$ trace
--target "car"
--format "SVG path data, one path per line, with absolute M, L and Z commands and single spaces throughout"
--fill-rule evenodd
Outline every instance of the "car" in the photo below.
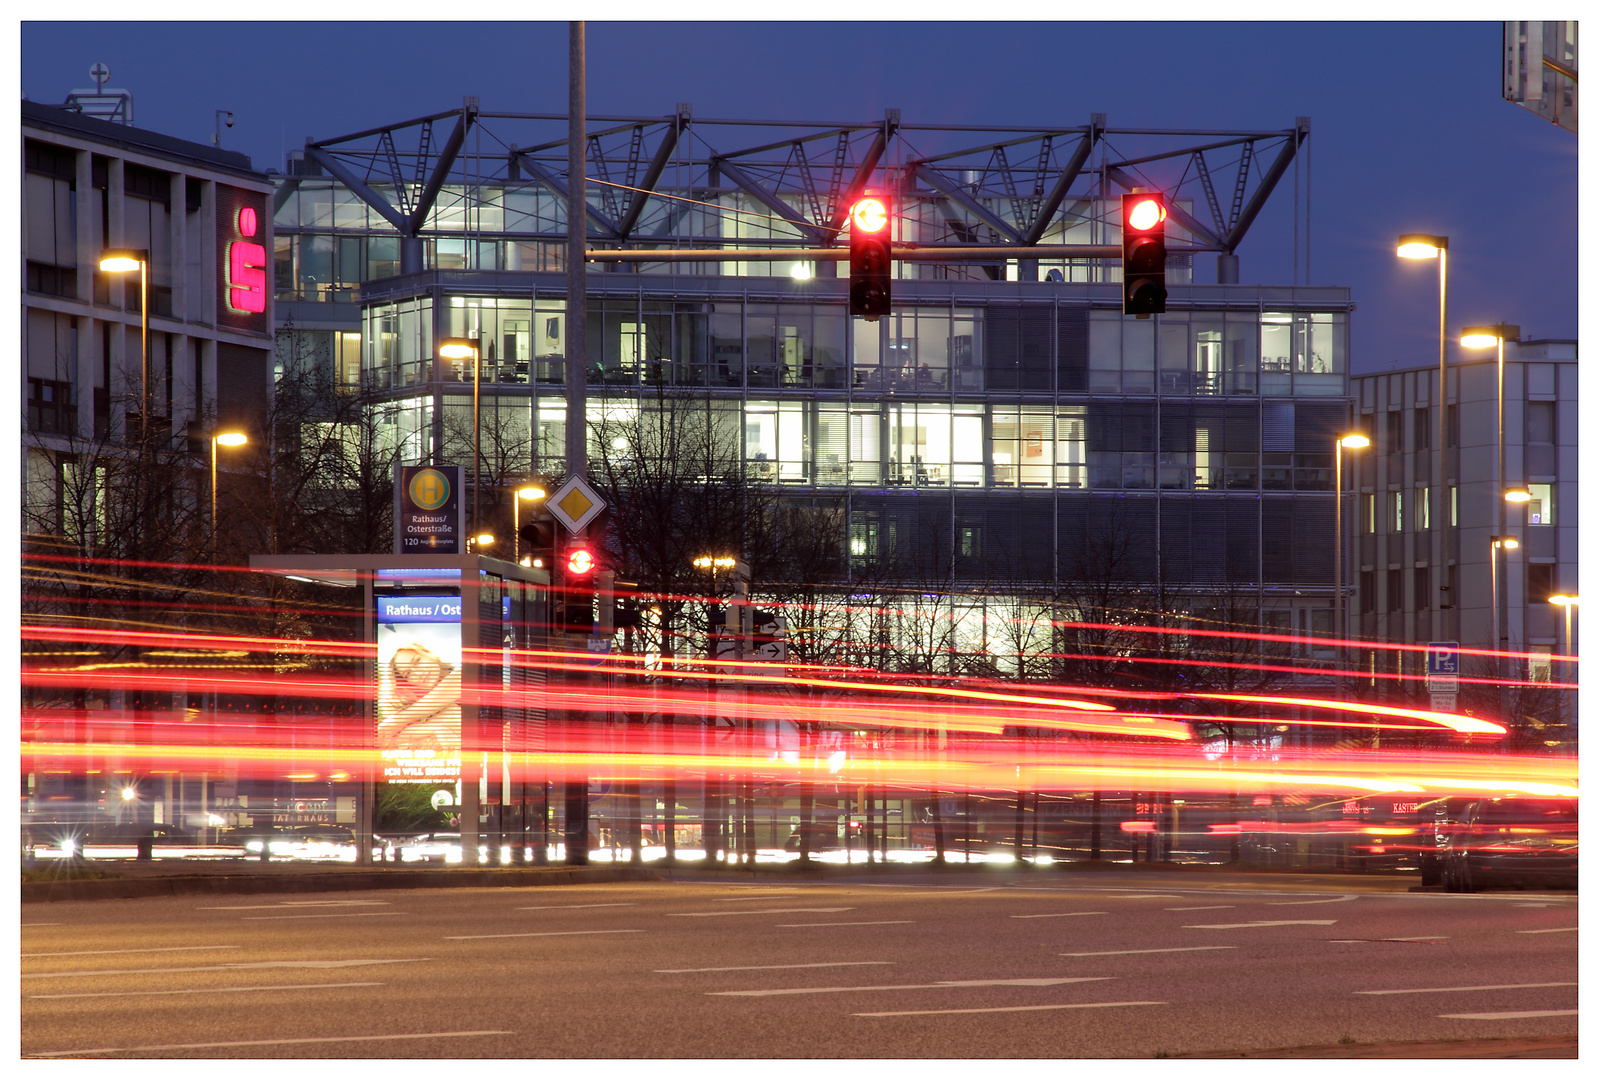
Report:
M 417 836 L 399 846 L 400 862 L 431 862 L 460 863 L 462 859 L 461 835 L 457 832 L 436 832 Z M 479 844 L 479 864 L 487 861 L 489 848 L 486 844 Z
M 1439 826 L 1437 850 L 1442 883 L 1449 892 L 1471 892 L 1488 885 L 1577 888 L 1578 873 L 1578 810 L 1576 798 L 1537 798 L 1521 796 L 1482 797 L 1466 802 L 1455 821 Z

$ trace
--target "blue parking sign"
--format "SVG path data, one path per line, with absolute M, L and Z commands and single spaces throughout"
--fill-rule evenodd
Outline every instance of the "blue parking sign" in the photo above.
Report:
M 1459 642 L 1429 642 L 1427 649 L 1427 675 L 1432 676 L 1459 676 Z

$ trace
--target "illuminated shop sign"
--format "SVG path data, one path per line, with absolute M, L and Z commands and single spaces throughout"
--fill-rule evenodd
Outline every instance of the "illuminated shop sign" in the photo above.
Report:
M 231 308 L 239 312 L 260 313 L 265 311 L 266 302 L 265 285 L 266 254 L 264 245 L 254 240 L 259 230 L 256 209 L 245 205 L 239 211 L 236 218 L 237 239 L 231 242 L 228 249 L 228 301 Z
M 255 334 L 270 334 L 269 239 L 271 227 L 267 200 L 263 194 L 219 183 L 215 187 L 215 257 L 216 317 L 219 327 Z

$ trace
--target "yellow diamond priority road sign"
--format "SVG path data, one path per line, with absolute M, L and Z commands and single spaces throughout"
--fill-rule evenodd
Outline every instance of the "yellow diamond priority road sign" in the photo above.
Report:
M 607 505 L 604 499 L 580 476 L 575 475 L 567 479 L 545 503 L 549 510 L 572 534 L 580 533 Z

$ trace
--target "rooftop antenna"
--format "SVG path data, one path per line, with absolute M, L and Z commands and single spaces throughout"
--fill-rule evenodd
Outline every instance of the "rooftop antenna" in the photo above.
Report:
M 96 62 L 90 69 L 91 76 L 96 84 L 96 93 L 103 93 L 104 84 L 108 81 L 111 74 L 109 67 L 101 62 Z
M 105 85 L 111 75 L 110 67 L 101 62 L 96 62 L 88 71 L 95 83 L 94 89 L 75 89 L 68 94 L 64 107 L 95 118 L 133 126 L 133 101 L 131 93 L 124 89 L 107 89 Z

